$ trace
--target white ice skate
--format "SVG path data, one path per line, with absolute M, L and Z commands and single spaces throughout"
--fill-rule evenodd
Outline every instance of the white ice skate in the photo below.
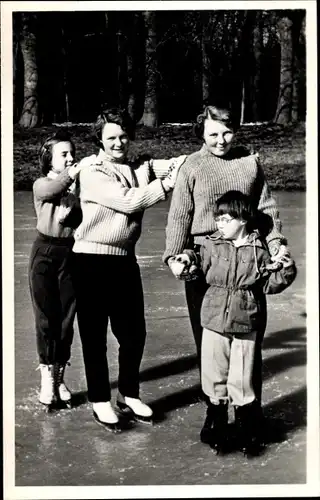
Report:
M 120 393 L 118 393 L 117 400 L 117 405 L 120 410 L 125 414 L 127 414 L 132 417 L 136 420 L 145 423 L 153 424 L 153 413 L 152 409 L 138 398 L 133 398 L 124 396 Z
M 70 391 L 67 387 L 64 381 L 64 376 L 66 365 L 67 364 L 63 364 L 57 363 L 54 366 L 54 380 L 55 388 L 57 396 L 68 408 L 72 408 L 72 396 Z
M 106 429 L 112 432 L 120 432 L 121 430 L 119 426 L 119 420 L 112 406 L 110 401 L 105 402 L 97 402 L 92 404 L 93 410 L 93 414 L 94 418 L 98 424 L 102 426 Z
M 39 396 L 39 402 L 46 406 L 46 411 L 51 411 L 54 400 L 55 395 L 54 394 L 54 374 L 53 365 L 40 364 L 38 369 L 40 369 L 41 379 L 41 384 Z

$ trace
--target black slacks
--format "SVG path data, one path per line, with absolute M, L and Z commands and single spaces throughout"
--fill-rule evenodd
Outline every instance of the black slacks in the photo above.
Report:
M 112 331 L 119 344 L 119 352 L 118 361 L 119 365 L 118 388 L 122 395 L 135 398 L 139 398 L 139 371 L 145 343 L 146 334 L 143 293 L 139 266 L 134 257 L 107 255 L 73 253 L 73 260 L 72 271 L 77 303 L 77 315 L 83 353 L 89 401 L 94 402 L 110 401 L 111 396 L 107 355 L 107 330 L 109 318 Z
M 73 238 L 54 238 L 39 234 L 32 246 L 29 263 L 29 286 L 34 313 L 38 354 L 40 363 L 45 364 L 59 363 L 64 364 L 69 360 L 74 331 L 73 326 L 76 310 L 75 296 L 71 276 L 71 258 L 73 242 Z

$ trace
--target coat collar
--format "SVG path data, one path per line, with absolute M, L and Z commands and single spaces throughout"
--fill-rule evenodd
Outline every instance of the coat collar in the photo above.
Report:
M 258 230 L 254 231 L 248 235 L 248 237 L 245 242 L 241 245 L 239 246 L 257 246 L 262 247 L 264 246 L 261 240 L 260 235 Z M 206 239 L 208 239 L 215 242 L 216 243 L 222 244 L 224 243 L 228 244 L 233 245 L 231 241 L 229 240 L 224 239 L 218 229 L 212 235 L 206 236 Z

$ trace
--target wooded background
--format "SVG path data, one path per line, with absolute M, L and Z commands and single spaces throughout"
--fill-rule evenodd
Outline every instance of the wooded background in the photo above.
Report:
M 192 122 L 204 105 L 222 97 L 228 100 L 240 123 L 268 121 L 284 125 L 305 120 L 306 106 L 306 39 L 305 10 L 245 10 L 159 11 L 13 12 L 13 90 L 14 122 L 25 128 L 55 123 L 71 122 L 75 123 L 92 122 L 104 104 L 126 106 L 134 120 L 148 127 L 155 127 L 165 122 Z

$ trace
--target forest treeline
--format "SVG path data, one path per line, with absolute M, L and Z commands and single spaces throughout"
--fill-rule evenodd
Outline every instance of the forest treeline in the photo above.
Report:
M 283 125 L 305 120 L 306 107 L 306 43 L 305 10 L 217 10 L 195 11 L 151 11 L 13 12 L 13 89 L 14 121 L 22 127 L 29 128 L 41 125 L 66 122 L 80 123 L 94 120 L 102 105 L 120 105 L 127 108 L 135 121 L 149 127 L 155 127 L 166 122 L 191 122 L 205 103 L 221 100 L 228 101 L 241 123 L 249 122 L 272 121 Z

